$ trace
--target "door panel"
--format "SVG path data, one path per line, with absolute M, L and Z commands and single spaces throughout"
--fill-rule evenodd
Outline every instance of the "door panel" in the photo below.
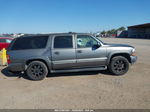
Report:
M 101 48 L 103 47 L 97 49 L 95 50 L 90 49 L 92 48 L 87 48 L 77 49 L 77 61 L 77 66 L 80 67 L 92 67 L 104 65 L 106 64 L 107 57 L 106 56 L 106 52 L 105 48 Z M 78 51 L 82 51 L 80 52 L 78 52 Z
M 54 45 L 53 43 L 52 56 L 52 64 L 53 69 L 59 69 L 57 70 L 66 69 L 70 69 L 74 67 L 76 63 L 76 57 L 74 43 L 73 44 L 74 39 L 72 35 L 61 35 L 63 36 L 58 36 L 54 37 L 53 41 Z
M 102 66 L 106 64 L 107 57 L 106 56 L 106 48 L 101 46 L 99 48 L 93 49 L 93 45 L 98 44 L 99 44 L 97 40 L 96 40 L 92 37 L 88 35 L 87 36 L 85 35 L 82 36 L 81 34 L 79 37 L 78 35 L 76 39 L 77 45 L 76 53 L 77 57 L 77 67 L 95 67 Z
M 53 69 L 69 69 L 75 66 L 76 60 L 75 49 L 56 49 L 58 50 L 53 50 L 52 53 L 52 59 Z

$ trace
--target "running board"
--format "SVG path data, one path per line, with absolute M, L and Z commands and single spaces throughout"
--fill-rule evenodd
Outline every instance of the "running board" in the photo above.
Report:
M 84 68 L 80 69 L 82 68 L 78 69 L 80 68 L 76 69 L 72 69 L 60 70 L 51 70 L 51 73 L 59 73 L 72 72 L 76 72 L 89 71 L 93 71 L 106 70 L 107 68 L 107 66 L 100 66 L 102 67 L 92 68 Z

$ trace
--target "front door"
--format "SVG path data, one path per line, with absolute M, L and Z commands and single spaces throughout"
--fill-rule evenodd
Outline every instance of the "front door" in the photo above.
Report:
M 107 57 L 106 56 L 106 48 L 105 48 L 102 46 L 100 46 L 96 48 L 94 48 L 94 45 L 100 45 L 101 43 L 97 40 L 91 36 L 87 35 L 77 35 L 76 38 L 76 49 L 77 63 L 77 67 L 81 68 L 82 67 L 95 67 L 102 66 L 106 64 Z
M 52 66 L 54 70 L 57 70 L 70 69 L 74 67 L 76 63 L 76 59 L 75 48 L 73 41 L 74 43 L 74 39 L 73 35 L 63 35 L 61 36 L 56 36 L 52 39 L 53 43 L 52 52 Z

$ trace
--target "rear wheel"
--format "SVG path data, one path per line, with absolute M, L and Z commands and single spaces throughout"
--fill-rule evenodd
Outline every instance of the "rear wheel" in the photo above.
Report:
M 30 63 L 27 68 L 26 73 L 28 77 L 32 80 L 42 80 L 47 76 L 48 72 L 48 68 L 47 67 L 43 62 L 39 61 L 34 61 Z
M 110 72 L 111 72 L 115 75 L 122 75 L 126 73 L 129 69 L 129 63 L 127 59 L 125 57 L 121 56 L 115 56 L 117 57 L 113 57 L 111 60 L 110 65 L 109 63 L 109 68 Z

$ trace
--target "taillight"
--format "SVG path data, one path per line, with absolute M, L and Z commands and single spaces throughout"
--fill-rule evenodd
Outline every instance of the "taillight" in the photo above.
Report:
M 10 64 L 10 57 L 11 56 L 7 55 L 7 63 Z

